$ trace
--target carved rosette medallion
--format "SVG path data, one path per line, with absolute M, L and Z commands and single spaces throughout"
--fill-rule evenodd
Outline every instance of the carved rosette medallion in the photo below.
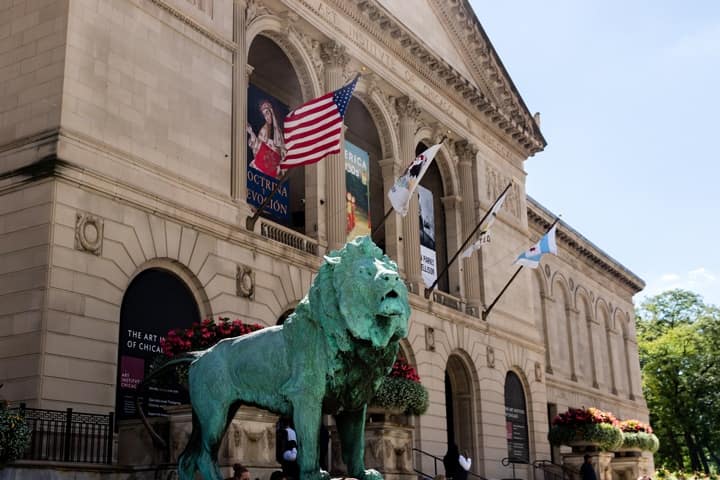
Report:
M 250 267 L 243 265 L 238 265 L 236 272 L 236 295 L 240 297 L 252 299 L 254 296 L 255 278 L 255 274 Z
M 85 213 L 76 213 L 75 238 L 75 248 L 81 251 L 85 251 L 99 256 L 102 252 L 103 232 L 103 219 L 99 217 Z

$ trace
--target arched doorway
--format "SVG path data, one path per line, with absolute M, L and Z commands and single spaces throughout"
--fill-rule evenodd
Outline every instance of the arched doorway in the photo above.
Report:
M 160 341 L 169 330 L 177 328 L 185 328 L 200 320 L 200 311 L 195 297 L 185 282 L 169 270 L 158 268 L 150 268 L 139 273 L 132 281 L 126 291 L 121 305 L 116 388 L 116 413 L 118 419 L 132 418 L 136 416 L 135 399 L 137 386 L 150 371 L 154 360 L 161 352 Z M 188 402 L 187 392 L 178 385 L 170 382 L 160 386 L 152 387 L 143 403 L 144 411 L 150 414 L 162 414 L 162 407 Z
M 505 408 L 508 458 L 511 463 L 528 464 L 530 456 L 526 400 L 523 385 L 518 375 L 511 371 L 506 374 L 505 387 Z
M 448 445 L 457 444 L 461 452 L 466 450 L 470 456 L 476 458 L 475 434 L 474 429 L 475 424 L 473 410 L 473 384 L 471 375 L 465 363 L 459 355 L 451 355 L 448 361 L 445 374 L 445 390 L 447 429 L 447 439 Z

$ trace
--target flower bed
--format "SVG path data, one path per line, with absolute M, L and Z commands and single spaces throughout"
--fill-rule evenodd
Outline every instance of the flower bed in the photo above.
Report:
M 371 405 L 380 407 L 386 409 L 395 409 L 411 415 L 421 415 L 425 413 L 428 407 L 428 393 L 425 387 L 420 383 L 420 379 L 416 371 L 402 356 L 398 356 L 394 364 L 390 373 L 386 376 L 374 398 L 371 400 Z
M 619 421 L 609 412 L 605 412 L 596 408 L 570 408 L 565 412 L 557 416 L 553 419 L 548 438 L 552 445 L 565 445 L 574 447 L 581 446 L 592 446 L 605 451 L 613 451 L 620 447 L 623 441 L 623 434 L 619 427 Z
M 620 449 L 625 450 L 635 450 L 648 451 L 653 453 L 657 451 L 659 447 L 659 439 L 654 435 L 651 426 L 637 420 L 627 420 L 619 423 L 620 428 L 623 433 L 623 442 Z

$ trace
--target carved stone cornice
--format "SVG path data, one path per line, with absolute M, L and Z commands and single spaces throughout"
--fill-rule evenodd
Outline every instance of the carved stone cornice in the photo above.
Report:
M 479 88 L 443 59 L 430 50 L 418 36 L 393 18 L 377 0 L 327 0 L 331 4 L 351 18 L 367 32 L 394 52 L 398 58 L 412 66 L 414 70 L 439 89 L 449 93 L 460 104 L 475 109 L 507 136 L 509 141 L 517 146 L 529 156 L 543 150 L 546 142 L 511 81 L 493 48 L 473 14 L 475 35 L 462 34 L 458 36 L 476 49 L 475 56 L 485 52 L 486 61 L 482 63 L 486 70 L 479 70 L 486 79 Z M 464 0 L 451 0 L 452 8 L 469 18 L 469 9 Z
M 404 96 L 395 100 L 395 104 L 396 110 L 400 119 L 409 119 L 414 121 L 418 121 L 421 111 L 418 107 L 416 102 L 408 97 Z
M 350 62 L 350 58 L 346 53 L 346 48 L 342 45 L 334 41 L 331 41 L 320 44 L 320 58 L 325 65 L 329 67 L 338 67 L 343 68 Z
M 237 48 L 237 44 L 226 39 L 205 27 L 186 14 L 162 0 L 148 0 L 150 2 L 179 20 L 190 27 L 193 30 L 220 46 L 232 52 L 234 52 Z
M 246 10 L 246 23 L 249 24 L 256 18 L 260 16 L 270 14 L 270 10 L 265 6 L 261 4 L 259 0 L 248 0 Z
M 641 291 L 645 286 L 645 282 L 639 277 L 611 257 L 561 220 L 558 225 L 556 238 L 567 248 L 575 253 L 590 265 L 609 275 L 628 288 L 634 293 Z M 536 201 L 528 196 L 527 201 L 527 212 L 528 222 L 531 227 L 535 226 L 537 230 L 544 232 L 554 220 L 555 216 Z

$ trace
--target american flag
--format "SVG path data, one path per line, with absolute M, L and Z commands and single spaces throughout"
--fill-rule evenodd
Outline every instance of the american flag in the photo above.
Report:
M 358 80 L 359 74 L 350 83 L 336 91 L 328 93 L 299 107 L 288 114 L 284 123 L 284 135 L 286 154 L 280 165 L 281 169 L 286 169 L 317 162 L 321 160 L 327 155 L 339 153 L 341 148 L 340 142 L 343 124 L 343 117 Z

